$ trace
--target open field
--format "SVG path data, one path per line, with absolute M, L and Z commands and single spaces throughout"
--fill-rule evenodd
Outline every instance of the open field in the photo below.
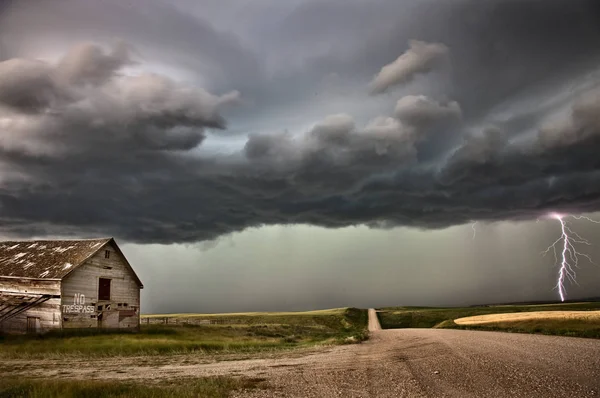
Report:
M 341 309 L 318 314 L 302 313 L 296 317 L 292 314 L 256 315 L 272 321 L 278 317 L 291 317 L 286 324 L 273 323 L 200 325 L 184 324 L 191 318 L 200 319 L 204 315 L 178 316 L 171 319 L 183 323 L 145 326 L 143 332 L 159 329 L 181 331 L 209 329 L 224 336 L 224 330 L 232 332 L 229 338 L 233 340 L 248 336 L 234 334 L 254 328 L 296 328 L 304 326 L 332 332 L 318 338 L 304 333 L 305 342 L 296 344 L 293 349 L 261 349 L 246 353 L 232 351 L 186 351 L 177 355 L 100 355 L 96 353 L 52 353 L 36 357 L 29 354 L 15 357 L 10 355 L 0 361 L 0 396 L 53 398 L 58 397 L 220 397 L 241 398 L 296 397 L 426 397 L 431 396 L 464 397 L 530 396 L 595 397 L 600 391 L 600 340 L 472 331 L 446 330 L 442 328 L 379 330 L 374 312 L 370 310 L 369 327 L 372 336 L 362 344 L 337 344 L 359 332 L 364 333 L 367 311 L 352 309 Z M 65 336 L 62 339 L 94 337 L 101 340 L 112 335 L 91 335 Z M 412 311 L 431 311 L 430 318 L 441 317 L 432 313 L 448 309 L 420 309 Z M 240 313 L 229 320 L 240 321 Z
M 145 357 L 118 357 L 93 359 L 73 358 L 30 360 L 3 360 L 1 366 L 5 369 L 0 380 L 23 380 L 26 384 L 62 383 L 71 391 L 79 391 L 88 384 L 98 392 L 102 382 L 110 382 L 110 392 L 99 396 L 119 398 L 118 391 L 133 391 L 142 396 L 198 396 L 202 397 L 225 396 L 232 398 L 319 397 L 379 397 L 383 398 L 410 397 L 443 397 L 453 398 L 476 397 L 582 397 L 597 398 L 600 391 L 600 340 L 521 334 L 421 328 L 373 331 L 370 339 L 361 344 L 316 346 L 308 350 L 277 351 L 241 360 L 227 360 L 191 355 Z M 219 377 L 222 384 L 220 395 L 204 393 L 190 394 L 189 383 L 205 384 Z M 249 383 L 256 388 L 239 388 L 234 384 L 236 379 L 243 383 Z M 59 394 L 44 394 L 43 398 L 63 396 Z M 167 390 L 153 395 L 157 386 Z M 233 386 L 227 396 L 226 386 Z
M 600 309 L 600 302 L 584 302 L 578 303 L 531 305 L 508 305 L 453 308 L 407 307 L 391 307 L 382 309 L 378 314 L 383 329 L 398 328 L 452 328 L 550 334 L 596 338 L 600 338 L 600 318 L 595 317 Z M 473 325 L 459 324 L 454 320 L 478 316 L 491 316 L 497 321 L 490 323 Z M 588 316 L 573 317 L 565 315 L 573 311 L 590 312 Z M 519 316 L 522 318 L 507 320 L 508 316 Z M 534 312 L 541 315 L 536 316 L 528 314 Z M 563 314 L 557 317 L 554 312 L 559 312 Z M 522 315 L 509 315 L 527 313 L 526 317 Z M 548 316 L 543 316 L 544 312 Z
M 334 310 L 294 313 L 216 314 L 210 316 L 227 322 L 218 324 L 186 324 L 185 320 L 194 319 L 204 319 L 207 315 L 170 315 L 171 322 L 164 325 L 158 324 L 142 325 L 140 333 L 112 331 L 105 332 L 92 330 L 59 331 L 40 336 L 0 336 L 0 358 L 48 358 L 68 356 L 76 357 L 152 356 L 161 355 L 184 354 L 252 353 L 312 346 L 320 344 L 337 344 L 361 341 L 367 337 L 367 311 L 351 308 L 343 308 Z M 155 319 L 163 319 L 166 315 L 161 315 Z
M 600 311 L 535 311 L 531 312 L 511 313 L 490 314 L 466 317 L 455 319 L 454 322 L 459 325 L 477 325 L 494 323 L 507 322 L 537 320 L 553 320 L 557 319 L 570 320 L 581 320 L 595 322 L 600 322 Z
M 279 325 L 324 326 L 337 328 L 340 323 L 345 324 L 344 315 L 351 317 L 355 315 L 364 310 L 344 308 L 331 309 L 299 312 L 260 312 L 207 314 L 189 313 L 163 314 L 154 314 L 142 315 L 141 320 L 142 325 L 217 325 Z M 356 314 L 349 314 L 353 310 Z M 366 326 L 366 314 L 364 321 Z
M 280 317 L 288 322 L 298 320 L 298 317 L 310 316 L 336 315 L 348 308 L 337 308 L 320 310 L 306 311 L 272 312 L 252 312 L 230 313 L 211 313 L 207 314 L 197 313 L 181 313 L 159 314 L 143 314 L 141 318 L 162 318 L 166 317 L 174 319 L 201 318 L 221 318 L 230 320 L 235 323 L 238 320 L 263 320 L 276 319 Z
M 149 383 L 132 379 L 132 367 L 141 365 L 144 373 L 154 374 L 159 366 L 187 366 L 214 361 L 262 357 L 288 352 L 287 356 L 293 356 L 292 352 L 303 351 L 298 349 L 358 342 L 367 338 L 367 311 L 353 308 L 342 308 L 329 310 L 303 312 L 222 314 L 176 314 L 143 316 L 150 324 L 142 324 L 140 333 L 88 330 L 69 330 L 53 332 L 42 336 L 0 336 L 0 358 L 4 361 L 0 368 L 0 397 L 34 397 L 38 398 L 77 397 L 227 397 L 234 391 L 243 392 L 260 387 L 262 378 L 236 377 L 226 374 L 208 376 L 185 375 L 173 376 L 168 372 Z M 85 369 L 91 365 L 99 369 L 86 376 L 69 373 Z M 106 376 L 120 379 L 110 382 L 101 379 Z M 205 323 L 206 318 L 217 320 L 215 324 Z M 25 375 L 15 376 L 21 371 L 25 371 Z

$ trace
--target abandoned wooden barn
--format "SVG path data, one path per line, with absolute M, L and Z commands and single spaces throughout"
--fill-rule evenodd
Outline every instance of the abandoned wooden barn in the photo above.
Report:
M 0 331 L 5 333 L 44 332 L 54 329 L 81 328 L 138 329 L 140 322 L 140 289 L 144 287 L 113 238 L 85 240 L 49 240 L 0 242 Z

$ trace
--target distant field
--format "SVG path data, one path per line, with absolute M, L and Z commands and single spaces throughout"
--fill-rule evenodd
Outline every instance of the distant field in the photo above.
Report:
M 600 338 L 600 319 L 595 317 L 596 311 L 600 310 L 600 302 L 586 302 L 580 303 L 529 305 L 508 305 L 452 308 L 410 307 L 394 307 L 382 308 L 378 314 L 382 328 L 449 328 L 508 331 L 515 332 L 553 334 L 559 335 Z M 454 320 L 476 316 L 495 316 L 495 322 L 475 325 L 459 324 Z M 526 313 L 524 312 L 548 313 L 545 317 L 541 314 L 518 319 L 509 319 L 507 314 Z M 566 311 L 590 311 L 590 316 L 575 318 L 566 316 Z M 556 317 L 554 311 L 563 311 L 563 316 Z
M 348 312 L 349 308 L 338 308 L 333 309 L 299 312 L 260 312 L 207 314 L 193 313 L 159 314 L 150 314 L 141 316 L 141 325 L 201 325 L 206 324 L 239 325 L 287 325 L 318 326 L 337 327 L 338 323 L 344 321 L 342 315 Z M 365 311 L 363 310 L 353 309 L 353 311 Z
M 454 322 L 459 325 L 480 325 L 507 322 L 524 321 L 557 319 L 568 320 L 578 320 L 594 322 L 600 322 L 600 311 L 534 311 L 530 312 L 492 314 L 473 316 L 455 319 Z
M 0 336 L 0 358 L 47 358 L 68 356 L 81 357 L 103 357 L 183 354 L 252 353 L 274 350 L 289 349 L 321 344 L 339 344 L 363 341 L 367 336 L 367 311 L 355 308 L 342 308 L 330 310 L 292 313 L 252 313 L 230 314 L 176 314 L 143 316 L 152 321 L 148 326 L 143 323 L 139 333 L 113 331 L 81 330 L 73 331 L 69 330 L 53 332 L 42 336 Z M 202 320 L 208 317 L 223 323 L 213 324 L 196 324 L 193 320 Z M 169 319 L 168 324 L 161 324 L 165 318 Z
M 162 318 L 166 317 L 173 318 L 232 318 L 267 318 L 276 316 L 283 317 L 291 316 L 295 318 L 297 316 L 311 316 L 334 315 L 347 310 L 347 308 L 337 308 L 311 311 L 269 312 L 252 312 L 230 313 L 212 313 L 208 314 L 196 313 L 181 313 L 159 314 L 143 314 L 141 318 Z

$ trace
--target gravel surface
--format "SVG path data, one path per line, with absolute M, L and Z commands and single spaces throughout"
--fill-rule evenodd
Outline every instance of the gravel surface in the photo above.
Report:
M 363 344 L 330 351 L 325 355 L 313 355 L 305 358 L 303 363 L 297 363 L 277 370 L 264 368 L 262 376 L 267 378 L 268 389 L 241 393 L 236 396 L 253 397 L 571 397 L 597 397 L 600 386 L 600 341 L 563 337 L 471 331 L 425 329 L 379 330 L 372 333 L 372 339 Z
M 368 329 L 370 332 L 383 330 L 382 329 L 376 312 L 374 309 L 369 309 L 368 312 Z
M 15 367 L 15 372 L 31 376 L 157 380 L 167 378 L 225 375 L 242 376 L 263 380 L 264 388 L 235 392 L 234 397 L 421 397 L 600 397 L 600 340 L 536 335 L 438 329 L 398 329 L 394 330 L 373 330 L 370 340 L 361 344 L 329 347 L 302 352 L 280 353 L 271 357 L 255 359 L 220 361 L 207 359 L 194 361 L 193 356 L 184 356 L 143 364 L 130 359 L 72 363 L 67 367 L 55 361 L 49 366 L 43 366 L 44 360 L 16 369 L 17 361 L 5 361 L 3 368 Z M 376 329 L 378 325 L 372 324 L 370 329 Z

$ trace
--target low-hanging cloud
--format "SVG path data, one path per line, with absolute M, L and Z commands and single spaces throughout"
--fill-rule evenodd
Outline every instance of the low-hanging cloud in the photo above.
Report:
M 551 122 L 546 122 L 540 129 L 538 134 L 541 142 L 545 148 L 549 148 L 573 145 L 579 142 L 588 140 L 600 135 L 600 90 L 594 90 L 581 97 L 575 102 L 568 116 Z
M 295 164 L 299 167 L 311 168 L 318 163 L 322 168 L 326 165 L 331 168 L 345 167 L 364 170 L 362 177 L 356 176 L 356 181 L 377 170 L 377 167 L 397 167 L 404 163 L 415 160 L 416 151 L 415 144 L 427 134 L 431 125 L 445 120 L 460 118 L 460 107 L 454 101 L 445 106 L 425 96 L 415 97 L 409 96 L 399 100 L 393 117 L 385 116 L 377 116 L 360 129 L 349 114 L 335 114 L 327 116 L 307 132 L 293 138 L 289 134 L 251 135 L 245 147 L 245 153 L 248 159 L 255 160 L 270 161 L 273 169 L 285 167 L 284 162 L 288 165 Z
M 374 78 L 371 83 L 371 90 L 372 94 L 381 94 L 396 85 L 410 81 L 416 74 L 428 72 L 442 59 L 447 55 L 448 49 L 445 45 L 438 43 L 428 43 L 412 39 L 409 43 L 410 48 L 391 63 L 382 67 L 378 74 Z
M 397 102 L 394 113 L 396 117 L 406 124 L 417 127 L 424 127 L 440 121 L 445 122 L 453 120 L 459 120 L 462 116 L 460 105 L 455 101 L 449 101 L 446 103 L 441 103 L 423 95 L 415 96 L 404 96 Z
M 81 44 L 74 48 L 62 58 L 56 66 L 54 70 L 57 80 L 67 84 L 84 85 L 88 84 L 96 86 L 104 84 L 109 79 L 124 66 L 133 63 L 131 56 L 131 49 L 125 42 L 120 41 L 112 48 L 110 52 L 106 52 L 98 46 L 90 43 Z

